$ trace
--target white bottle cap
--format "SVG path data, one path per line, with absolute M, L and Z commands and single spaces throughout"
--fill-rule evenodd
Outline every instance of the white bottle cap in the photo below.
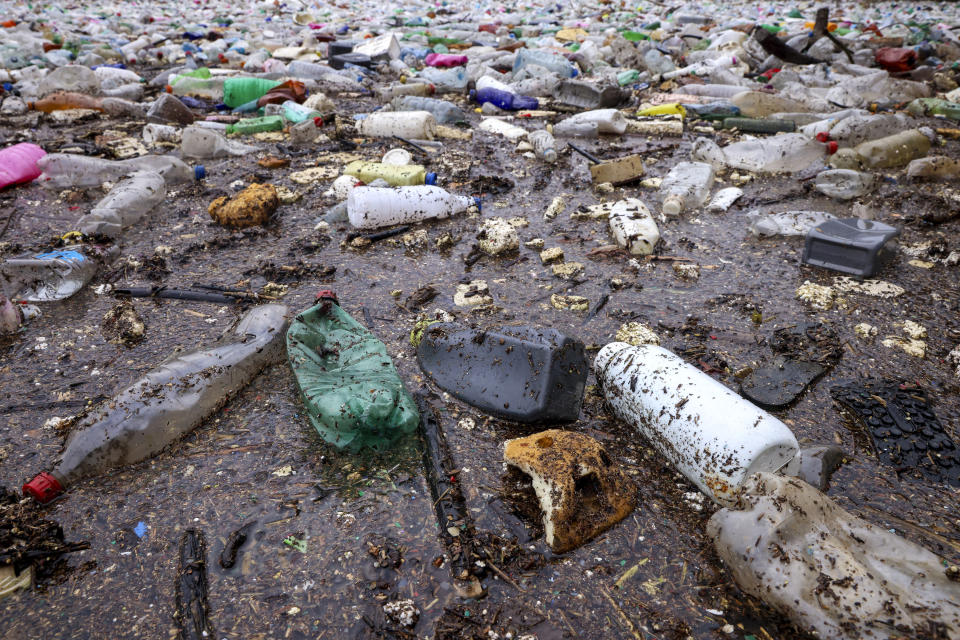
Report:
M 669 195 L 664 200 L 662 206 L 662 211 L 664 215 L 677 216 L 683 211 L 683 202 L 681 198 L 675 195 Z

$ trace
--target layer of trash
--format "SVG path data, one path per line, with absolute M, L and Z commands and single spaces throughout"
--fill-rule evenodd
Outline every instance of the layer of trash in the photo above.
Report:
M 593 2 L 560 4 L 259 2 L 242 8 L 217 1 L 202 4 L 4 5 L 0 27 L 0 433 L 0 488 L 0 519 L 0 591 L 4 637 L 683 639 L 694 638 L 960 638 L 960 324 L 960 190 L 960 11 L 953 3 L 713 4 Z

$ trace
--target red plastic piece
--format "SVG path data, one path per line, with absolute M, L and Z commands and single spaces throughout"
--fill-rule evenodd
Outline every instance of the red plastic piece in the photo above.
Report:
M 828 155 L 832 155 L 838 151 L 839 146 L 836 141 L 829 141 L 827 144 L 827 151 Z
M 918 60 L 917 52 L 911 48 L 885 48 L 876 49 L 875 56 L 875 60 L 878 65 L 887 71 L 893 73 L 910 71 L 917 66 Z
M 330 300 L 339 306 L 339 301 L 336 294 L 333 290 L 328 289 L 324 289 L 318 291 L 315 297 L 315 301 L 326 300 Z
M 61 493 L 64 489 L 54 476 L 46 472 L 41 472 L 28 482 L 24 484 L 22 488 L 23 494 L 31 497 L 36 501 L 42 504 L 51 501 Z

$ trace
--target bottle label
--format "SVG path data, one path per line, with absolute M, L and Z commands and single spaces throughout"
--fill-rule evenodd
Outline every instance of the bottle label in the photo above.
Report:
M 65 260 L 80 263 L 88 259 L 83 254 L 76 251 L 68 250 L 59 250 L 35 255 L 35 259 L 48 260 Z

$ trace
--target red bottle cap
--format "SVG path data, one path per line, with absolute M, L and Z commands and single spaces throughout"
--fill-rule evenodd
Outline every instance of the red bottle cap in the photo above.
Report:
M 835 141 L 829 141 L 827 144 L 827 152 L 829 156 L 837 152 L 839 147 L 838 143 Z
M 339 302 L 336 293 L 332 290 L 328 289 L 324 289 L 318 291 L 315 297 L 315 301 L 319 302 L 321 300 L 329 300 L 333 302 L 339 306 Z
M 31 497 L 36 501 L 40 503 L 46 503 L 52 500 L 63 492 L 63 488 L 57 479 L 52 475 L 46 472 L 41 472 L 28 482 L 23 485 L 22 490 L 24 494 Z
M 830 136 L 828 132 L 821 132 L 816 134 L 815 138 L 819 141 L 823 143 L 829 142 L 828 141 L 830 137 Z

